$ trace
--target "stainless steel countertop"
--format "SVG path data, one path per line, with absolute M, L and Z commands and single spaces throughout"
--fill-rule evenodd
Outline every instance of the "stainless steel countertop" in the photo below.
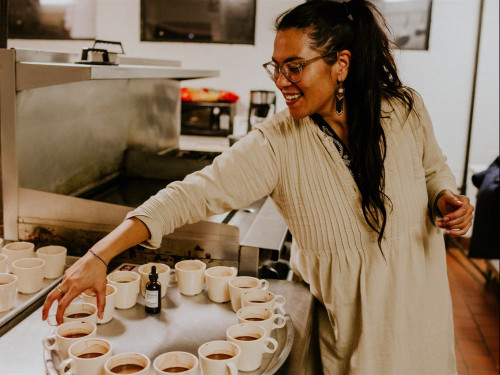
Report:
M 42 339 L 54 330 L 41 320 L 41 306 L 0 338 L 0 374 L 10 375 L 23 374 L 33 375 L 46 373 L 44 358 L 44 351 L 41 343 Z M 314 299 L 305 284 L 282 280 L 270 280 L 270 288 L 274 293 L 281 294 L 287 299 L 286 310 L 292 319 L 294 331 L 294 343 L 286 361 L 276 374 L 299 375 L 305 374 L 304 369 L 313 359 L 310 352 L 313 317 Z M 98 328 L 104 331 L 110 330 L 112 324 L 118 325 L 122 328 L 114 331 L 108 334 L 121 335 L 126 328 L 120 323 L 120 318 L 107 324 L 109 328 L 103 325 Z M 144 319 L 153 319 L 168 320 L 168 313 L 169 305 L 174 301 L 167 299 L 166 309 L 161 316 L 144 316 Z M 143 338 L 135 343 L 132 339 L 130 350 L 141 352 L 141 343 L 145 343 Z M 117 310 L 116 315 L 126 321 L 130 312 L 126 310 Z M 114 353 L 125 351 L 118 344 Z M 163 337 L 168 338 L 168 332 L 158 332 Z M 235 317 L 234 324 L 238 323 Z M 135 332 L 135 337 L 139 333 Z

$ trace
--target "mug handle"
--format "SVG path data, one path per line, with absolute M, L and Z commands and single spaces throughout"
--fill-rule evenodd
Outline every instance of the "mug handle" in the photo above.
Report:
M 280 314 L 274 314 L 272 320 L 273 318 L 273 325 L 272 329 L 281 328 L 285 326 L 286 324 L 286 319 L 284 315 Z
M 55 335 L 49 335 L 49 336 L 42 338 L 42 346 L 47 350 L 57 350 L 57 344 L 55 340 Z M 51 346 L 49 343 L 50 340 L 54 340 L 54 342 Z
M 262 291 L 263 290 L 267 290 L 269 287 L 269 281 L 265 279 L 260 279 L 260 283 Z
M 66 375 L 76 375 L 76 373 L 73 369 L 74 365 L 74 361 L 72 358 L 68 358 L 60 363 L 59 368 L 60 373 Z
M 239 275 L 238 274 L 238 269 L 235 267 L 229 267 L 234 270 L 235 270 L 236 274 L 235 272 L 235 276 Z
M 280 295 L 275 295 L 275 301 L 276 307 L 282 308 L 285 304 L 286 302 L 286 298 L 284 296 Z
M 238 375 L 238 370 L 237 366 L 234 362 L 230 361 L 232 362 L 227 362 L 226 365 L 229 370 L 230 375 Z
M 278 343 L 274 338 L 268 337 L 265 340 L 264 351 L 268 353 L 274 353 L 277 349 L 278 347 Z M 271 344 L 271 347 L 269 347 L 269 344 Z

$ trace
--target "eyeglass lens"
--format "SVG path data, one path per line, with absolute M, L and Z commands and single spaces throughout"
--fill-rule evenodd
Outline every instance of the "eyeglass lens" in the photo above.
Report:
M 289 63 L 285 64 L 281 67 L 277 66 L 278 65 L 272 63 L 267 65 L 266 68 L 271 79 L 276 82 L 279 78 L 280 72 L 284 74 L 287 79 L 294 83 L 300 81 L 302 77 L 302 70 L 300 65 L 293 64 Z

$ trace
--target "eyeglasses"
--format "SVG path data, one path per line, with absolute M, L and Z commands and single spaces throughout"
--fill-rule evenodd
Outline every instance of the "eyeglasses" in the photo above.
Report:
M 304 61 L 298 62 L 289 62 L 284 64 L 280 66 L 273 61 L 263 64 L 263 66 L 267 72 L 270 78 L 275 82 L 277 82 L 281 72 L 290 82 L 295 83 L 299 82 L 302 78 L 302 74 L 303 68 L 309 64 L 329 56 L 336 55 L 338 51 L 318 56 Z

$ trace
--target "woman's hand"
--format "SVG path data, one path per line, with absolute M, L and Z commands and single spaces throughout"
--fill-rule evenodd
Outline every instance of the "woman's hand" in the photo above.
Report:
M 98 314 L 98 317 L 102 319 L 105 305 L 106 276 L 107 268 L 104 262 L 108 264 L 111 259 L 125 250 L 150 238 L 150 234 L 146 225 L 136 218 L 130 218 L 125 220 L 117 227 L 92 247 L 95 254 L 89 251 L 69 268 L 65 273 L 62 282 L 48 294 L 42 310 L 42 319 L 46 321 L 50 309 L 54 301 L 58 300 L 58 306 L 56 316 L 57 324 L 63 323 L 63 315 L 65 310 L 72 300 L 88 289 L 96 293 Z
M 89 289 L 95 292 L 97 300 L 98 317 L 102 318 L 105 305 L 106 277 L 106 273 L 107 269 L 103 262 L 96 257 L 92 253 L 88 252 L 71 266 L 65 273 L 62 282 L 48 294 L 43 307 L 42 314 L 42 319 L 46 321 L 50 309 L 54 301 L 58 300 L 58 306 L 56 316 L 57 325 L 63 323 L 63 316 L 64 312 L 73 299 L 77 297 L 86 290 Z
M 442 219 L 437 221 L 437 226 L 446 230 L 446 233 L 453 236 L 460 236 L 465 234 L 472 225 L 474 207 L 471 205 L 468 197 L 463 195 L 458 195 L 448 190 L 444 190 L 438 194 L 439 198 L 436 202 L 436 206 L 439 210 L 443 217 Z

